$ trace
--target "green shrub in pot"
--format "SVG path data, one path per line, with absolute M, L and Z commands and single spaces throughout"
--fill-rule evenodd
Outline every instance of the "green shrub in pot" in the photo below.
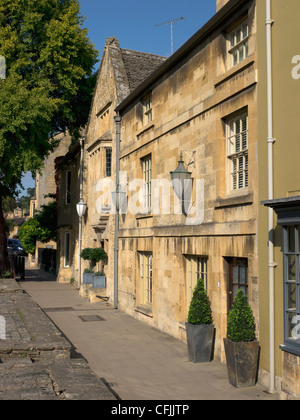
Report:
M 187 345 L 188 346 L 189 360 L 195 363 L 201 363 L 210 362 L 213 356 L 214 338 L 214 328 L 209 298 L 208 298 L 203 279 L 199 279 L 193 293 L 193 297 L 190 303 L 186 325 Z

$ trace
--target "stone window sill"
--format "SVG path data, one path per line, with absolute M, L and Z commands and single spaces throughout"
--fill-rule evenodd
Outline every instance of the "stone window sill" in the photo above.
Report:
M 215 201 L 214 208 L 216 209 L 220 209 L 230 207 L 243 206 L 253 204 L 253 193 L 249 193 L 247 194 L 238 196 L 234 196 L 225 198 L 219 198 Z
M 140 213 L 135 215 L 136 219 L 142 219 L 149 218 L 153 218 L 153 214 L 151 213 Z
M 146 124 L 140 131 L 139 129 L 139 131 L 136 136 L 137 136 L 138 141 L 139 140 L 141 135 L 142 135 L 146 132 L 153 128 L 154 128 L 154 126 L 153 122 Z
M 279 346 L 281 350 L 286 352 L 289 353 L 294 354 L 292 355 L 300 356 L 300 346 L 294 345 L 296 346 L 294 346 L 287 344 L 283 344 Z
M 216 88 L 217 87 L 224 82 L 228 79 L 243 71 L 244 70 L 255 62 L 254 55 L 255 54 L 252 54 L 246 59 L 229 70 L 220 76 L 217 77 L 214 84 Z
M 141 306 L 136 306 L 135 308 L 135 312 L 138 312 L 149 317 L 153 318 L 153 314 L 152 309 L 151 307 Z

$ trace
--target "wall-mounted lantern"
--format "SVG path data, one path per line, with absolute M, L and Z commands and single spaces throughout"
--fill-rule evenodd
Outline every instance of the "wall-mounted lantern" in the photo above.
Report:
M 186 189 L 187 181 L 191 180 L 191 177 L 192 173 L 187 170 L 184 163 L 181 151 L 180 157 L 177 168 L 173 171 L 170 172 L 171 179 L 172 185 L 176 195 L 179 199 L 181 201 L 183 214 L 186 214 L 184 207 L 184 202 L 190 200 L 185 200 L 189 194 Z

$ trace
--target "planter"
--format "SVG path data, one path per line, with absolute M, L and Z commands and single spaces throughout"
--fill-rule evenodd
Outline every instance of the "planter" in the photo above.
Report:
M 106 288 L 106 277 L 104 276 L 94 276 L 93 281 L 93 288 Z
M 95 276 L 95 274 L 93 273 L 83 273 L 83 284 L 93 284 L 93 280 Z
M 195 363 L 206 363 L 211 361 L 213 357 L 214 337 L 214 324 L 204 325 L 195 325 L 185 322 L 186 330 L 188 350 L 189 356 L 189 360 Z
M 234 342 L 224 337 L 224 342 L 227 365 L 229 383 L 236 387 L 250 387 L 255 385 L 257 381 L 259 350 L 259 341 L 243 342 Z

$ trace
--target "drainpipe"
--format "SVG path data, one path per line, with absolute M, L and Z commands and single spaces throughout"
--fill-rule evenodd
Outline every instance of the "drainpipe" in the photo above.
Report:
M 80 253 L 81 255 L 82 241 L 82 217 L 83 216 L 79 215 L 79 226 L 78 247 L 78 287 L 80 290 L 81 284 L 81 258 Z M 83 169 L 84 149 L 84 138 L 81 138 L 80 141 L 81 154 L 80 159 L 80 203 L 83 202 Z
M 268 167 L 268 198 L 269 200 L 273 199 L 273 145 L 275 141 L 273 137 L 273 102 L 272 79 L 272 26 L 274 22 L 271 17 L 271 0 L 266 0 L 266 42 L 267 76 L 267 123 Z M 268 224 L 269 238 L 268 242 L 269 254 L 269 260 L 268 264 L 269 270 L 269 388 L 268 393 L 275 393 L 275 358 L 274 354 L 275 346 L 275 323 L 274 316 L 275 312 L 274 303 L 274 271 L 276 264 L 274 261 L 274 217 L 273 208 L 268 208 Z
M 114 119 L 116 124 L 116 205 L 115 220 L 114 243 L 114 309 L 118 309 L 118 252 L 119 250 L 118 246 L 119 224 L 119 202 L 120 180 L 120 144 L 121 122 L 121 118 L 118 114 Z

